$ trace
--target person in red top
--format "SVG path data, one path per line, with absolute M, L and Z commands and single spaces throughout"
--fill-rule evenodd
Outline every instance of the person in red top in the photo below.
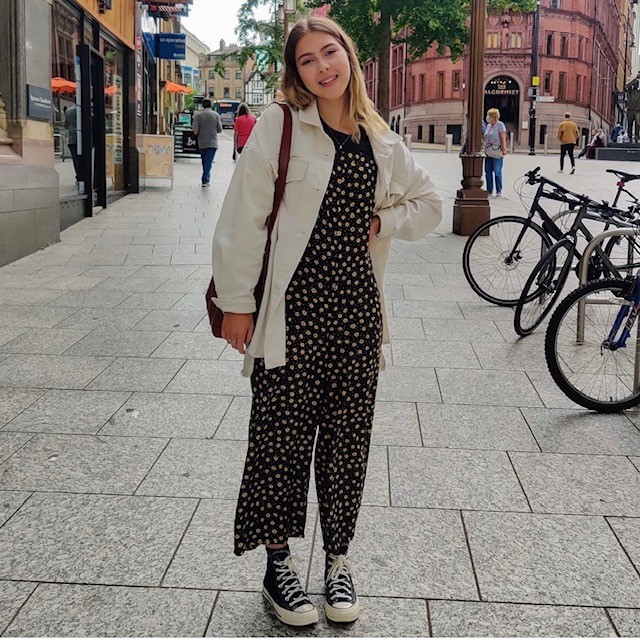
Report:
M 234 148 L 239 155 L 242 151 L 257 121 L 256 117 L 249 113 L 249 110 L 246 104 L 241 104 L 238 109 L 238 114 L 235 120 L 234 129 Z

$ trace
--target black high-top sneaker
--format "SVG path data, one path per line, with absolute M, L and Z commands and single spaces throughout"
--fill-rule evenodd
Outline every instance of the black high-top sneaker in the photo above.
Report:
M 271 605 L 278 619 L 291 626 L 303 626 L 317 623 L 319 619 L 318 611 L 312 603 L 303 588 L 293 563 L 293 560 L 288 547 L 277 550 L 267 550 L 267 569 L 263 584 L 263 596 Z
M 357 619 L 361 611 L 361 607 L 356 594 L 351 574 L 349 562 L 344 554 L 327 554 L 325 569 L 325 612 L 328 619 L 333 622 L 352 622 Z

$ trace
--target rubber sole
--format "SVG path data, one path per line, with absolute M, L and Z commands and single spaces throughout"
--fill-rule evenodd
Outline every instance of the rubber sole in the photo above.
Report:
M 292 626 L 306 626 L 317 623 L 319 620 L 319 615 L 318 611 L 315 607 L 311 611 L 298 613 L 290 611 L 279 606 L 270 595 L 266 588 L 263 587 L 263 596 L 272 607 L 277 618 L 286 624 Z
M 326 616 L 331 622 L 345 623 L 354 622 L 359 617 L 362 608 L 357 598 L 355 604 L 347 609 L 335 608 L 325 602 L 324 607 Z

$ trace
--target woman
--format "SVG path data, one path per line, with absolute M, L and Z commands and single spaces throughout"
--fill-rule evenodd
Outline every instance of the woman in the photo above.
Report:
M 502 173 L 503 165 L 503 159 L 507 152 L 506 126 L 500 120 L 500 113 L 498 109 L 492 108 L 487 111 L 487 119 L 488 125 L 484 135 L 485 167 L 486 186 L 489 196 L 492 197 L 494 188 L 494 177 L 495 179 L 496 197 L 501 197 L 503 185 Z
M 592 159 L 596 159 L 595 150 L 596 148 L 600 148 L 606 146 L 606 137 L 602 128 L 598 128 L 595 132 L 591 141 L 588 148 L 587 154 L 587 158 Z
M 359 511 L 367 464 L 382 341 L 389 341 L 383 301 L 383 276 L 392 236 L 415 241 L 434 229 L 441 219 L 441 199 L 425 171 L 415 163 L 409 151 L 376 112 L 368 97 L 352 41 L 335 22 L 318 16 L 295 24 L 286 43 L 282 90 L 292 112 L 293 128 L 291 155 L 284 197 L 273 232 L 265 289 L 255 326 L 253 289 L 260 274 L 267 232 L 265 224 L 272 205 L 284 116 L 280 105 L 265 110 L 240 158 L 229 187 L 214 236 L 213 261 L 218 296 L 214 301 L 223 312 L 222 337 L 245 357 L 244 375 L 251 375 L 253 398 L 250 422 L 248 451 L 235 519 L 235 555 L 266 545 L 268 563 L 262 593 L 280 620 L 295 626 L 315 623 L 319 618 L 294 569 L 287 539 L 304 536 L 311 459 L 316 431 L 315 470 L 325 561 L 326 616 L 334 622 L 352 622 L 359 616 L 360 608 L 346 556 Z
M 234 148 L 237 154 L 241 154 L 244 147 L 257 121 L 257 119 L 250 113 L 246 104 L 241 104 L 238 109 L 238 113 L 234 125 Z

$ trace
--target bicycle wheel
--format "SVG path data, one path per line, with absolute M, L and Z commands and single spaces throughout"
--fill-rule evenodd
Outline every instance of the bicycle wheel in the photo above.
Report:
M 516 307 L 514 322 L 515 331 L 521 336 L 530 335 L 550 311 L 561 292 L 567 279 L 572 264 L 574 244 L 567 238 L 557 243 L 547 251 L 530 275 Z
M 463 268 L 465 277 L 474 291 L 481 297 L 489 302 L 501 306 L 514 306 L 519 300 L 524 284 L 532 270 L 551 245 L 550 239 L 539 225 L 517 216 L 505 216 L 490 220 L 476 229 L 466 242 L 463 253 Z
M 616 279 L 606 279 L 588 283 L 572 292 L 561 302 L 551 318 L 545 337 L 545 355 L 549 372 L 560 389 L 574 402 L 588 409 L 600 412 L 614 412 L 632 408 L 640 403 L 640 375 L 635 372 L 640 368 L 640 347 L 638 341 L 638 322 L 635 321 L 625 346 L 615 349 L 610 346 L 610 334 L 620 311 L 625 305 L 631 309 L 635 282 Z M 584 327 L 582 335 L 578 336 L 578 312 L 582 302 L 584 309 Z M 626 321 L 626 317 L 614 339 L 618 339 Z

